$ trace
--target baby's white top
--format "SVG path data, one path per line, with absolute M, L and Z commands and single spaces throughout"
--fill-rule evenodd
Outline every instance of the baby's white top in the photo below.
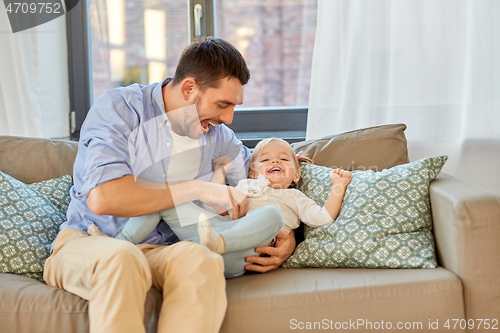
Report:
M 256 179 L 247 179 L 241 180 L 236 188 L 241 191 L 247 193 L 249 200 L 248 212 L 268 205 L 272 205 L 278 208 L 282 216 L 283 222 L 282 230 L 289 232 L 299 226 L 300 221 L 312 227 L 320 227 L 330 224 L 334 221 L 324 207 L 317 205 L 315 201 L 309 198 L 297 189 L 274 189 L 268 186 L 269 182 L 264 176 L 260 176 Z

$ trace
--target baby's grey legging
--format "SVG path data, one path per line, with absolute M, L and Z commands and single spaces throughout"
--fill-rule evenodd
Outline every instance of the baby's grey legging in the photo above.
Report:
M 249 264 L 244 261 L 246 256 L 259 255 L 254 251 L 255 247 L 268 245 L 280 230 L 282 226 L 282 218 L 278 209 L 273 206 L 265 206 L 248 213 L 245 217 L 236 220 L 232 220 L 206 210 L 193 203 L 189 202 L 154 214 L 131 218 L 115 238 L 127 240 L 137 244 L 141 242 L 154 230 L 162 218 L 171 228 L 180 240 L 200 243 L 197 227 L 199 215 L 203 213 L 207 216 L 213 230 L 221 234 L 225 242 L 225 252 L 223 256 L 225 267 L 225 277 L 231 278 L 245 274 L 244 265 Z

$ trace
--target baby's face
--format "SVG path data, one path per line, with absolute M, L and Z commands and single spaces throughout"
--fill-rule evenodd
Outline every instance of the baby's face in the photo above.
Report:
M 250 173 L 251 178 L 256 178 L 261 174 L 271 183 L 268 185 L 276 189 L 283 189 L 288 188 L 293 181 L 297 182 L 300 177 L 300 171 L 296 169 L 294 160 L 297 156 L 291 154 L 290 149 L 283 143 L 272 141 L 262 148 L 259 156 L 255 160 L 251 166 L 252 170 Z

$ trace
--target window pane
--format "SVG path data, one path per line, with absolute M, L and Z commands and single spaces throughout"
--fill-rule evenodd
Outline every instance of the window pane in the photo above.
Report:
M 292 106 L 307 106 L 309 91 L 313 49 L 316 24 L 317 0 L 215 0 L 216 6 L 216 35 L 233 43 L 244 56 L 250 69 L 251 78 L 245 89 L 245 98 L 243 107 Z
M 182 51 L 189 43 L 189 38 L 187 8 L 187 1 L 171 0 L 148 1 L 116 0 L 90 0 L 90 14 L 92 59 L 93 91 L 94 101 L 109 89 L 136 83 L 147 84 L 160 81 L 167 76 L 172 76 Z

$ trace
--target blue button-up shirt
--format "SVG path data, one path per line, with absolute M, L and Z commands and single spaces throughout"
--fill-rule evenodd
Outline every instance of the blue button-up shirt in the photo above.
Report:
M 167 79 L 161 84 L 156 83 L 146 86 L 137 84 L 107 91 L 91 108 L 81 129 L 79 145 L 73 173 L 74 185 L 70 190 L 71 200 L 67 213 L 67 221 L 62 224 L 61 228 L 68 227 L 86 232 L 89 226 L 93 223 L 97 225 L 101 231 L 112 237 L 116 236 L 129 219 L 105 215 L 96 215 L 86 205 L 87 196 L 93 188 L 108 181 L 130 175 L 165 184 L 172 147 L 172 138 L 169 120 L 165 112 L 162 89 L 171 79 Z M 208 133 L 199 139 L 202 161 L 197 179 L 209 181 L 213 173 L 213 158 L 226 155 L 233 159 L 233 167 L 227 174 L 230 184 L 237 184 L 238 180 L 246 177 L 251 154 L 235 136 L 234 132 L 224 125 L 211 127 Z M 153 244 L 169 244 L 179 240 L 163 221 L 143 242 Z

